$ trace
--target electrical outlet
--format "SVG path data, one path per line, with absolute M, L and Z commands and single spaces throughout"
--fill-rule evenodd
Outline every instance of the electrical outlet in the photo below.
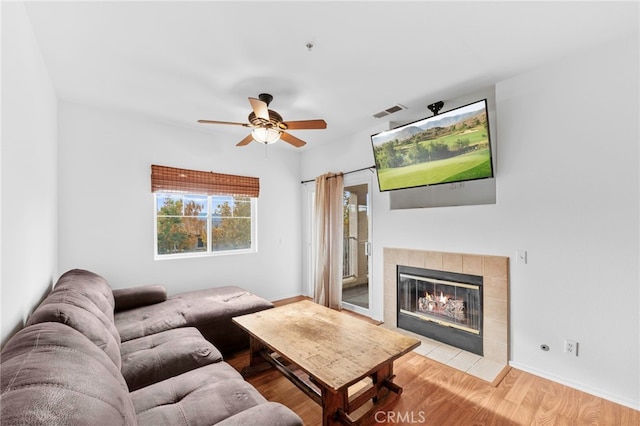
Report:
M 566 338 L 564 349 L 565 347 L 565 352 L 569 355 L 576 356 L 577 358 L 578 354 L 578 342 L 573 340 L 567 339 Z

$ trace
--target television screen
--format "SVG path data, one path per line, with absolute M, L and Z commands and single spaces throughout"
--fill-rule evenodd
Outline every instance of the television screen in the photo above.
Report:
M 375 134 L 371 136 L 379 186 L 381 191 L 385 191 L 489 178 L 493 177 L 492 157 L 486 98 L 473 103 L 439 114 Z

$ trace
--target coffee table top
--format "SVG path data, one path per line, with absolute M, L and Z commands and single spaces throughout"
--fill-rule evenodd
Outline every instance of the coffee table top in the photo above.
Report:
M 233 321 L 265 345 L 285 358 L 328 387 L 337 390 L 353 384 L 375 371 L 383 364 L 391 362 L 420 345 L 420 340 L 374 325 L 345 313 L 330 309 L 310 301 L 303 301 L 233 318 Z

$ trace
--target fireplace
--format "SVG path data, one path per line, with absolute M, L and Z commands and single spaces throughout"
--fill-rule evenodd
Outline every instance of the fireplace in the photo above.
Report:
M 482 276 L 398 265 L 397 270 L 397 327 L 408 330 L 479 355 L 483 356 L 482 307 L 483 296 L 482 291 L 483 278 Z
M 480 335 L 482 339 L 482 357 L 471 365 L 461 366 L 459 354 L 465 359 L 478 355 L 462 350 L 448 359 L 444 359 L 445 353 L 453 353 L 447 350 L 440 351 L 435 339 L 425 338 L 427 345 L 420 346 L 428 351 L 423 355 L 493 383 L 508 372 L 509 352 L 509 257 L 479 254 L 449 252 L 403 248 L 384 247 L 383 252 L 384 274 L 383 278 L 384 292 L 384 322 L 386 327 L 403 331 L 398 325 L 398 266 L 405 266 L 443 272 L 465 274 L 482 277 L 481 294 L 481 302 L 482 314 Z M 424 323 L 428 321 L 415 319 Z

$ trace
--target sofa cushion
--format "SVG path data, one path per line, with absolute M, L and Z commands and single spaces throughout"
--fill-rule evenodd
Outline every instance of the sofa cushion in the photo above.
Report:
M 22 424 L 27 425 L 77 425 L 82 424 L 105 425 L 136 425 L 134 408 L 125 382 L 118 369 L 104 353 L 78 331 L 59 323 L 42 323 L 26 327 L 21 330 L 8 341 L 2 352 L 0 388 L 2 401 L 0 423 L 4 425 Z
M 111 288 L 107 281 L 99 275 L 89 271 L 80 269 L 73 269 L 61 275 L 56 283 L 52 292 L 71 290 L 81 292 L 91 299 L 105 314 L 112 315 L 115 307 L 115 302 Z
M 160 285 L 146 285 L 144 286 L 134 287 L 122 289 L 114 289 L 113 294 L 115 301 L 115 311 L 121 311 L 162 302 L 167 299 L 167 293 L 165 288 Z
M 90 296 L 91 291 L 79 291 L 67 289 L 50 293 L 43 301 L 35 311 L 49 304 L 69 304 L 83 309 L 97 318 L 107 329 L 113 336 L 116 341 L 120 344 L 120 337 L 117 329 L 114 325 L 113 311 L 104 312 L 101 307 L 96 305 L 93 298 Z
M 221 361 L 223 356 L 211 343 L 204 339 L 199 331 L 192 327 L 187 327 L 170 330 L 125 342 L 121 345 L 122 365 L 122 373 L 131 391 L 205 365 Z
M 215 345 L 219 350 L 223 352 L 248 346 L 248 339 L 247 334 L 231 321 L 233 317 L 255 312 L 273 307 L 272 303 L 239 287 L 230 286 L 187 292 L 168 297 L 165 302 L 116 313 L 115 318 L 115 323 L 123 342 L 174 328 L 189 326 L 197 327 L 204 337 Z
M 26 325 L 49 322 L 56 322 L 64 324 L 78 331 L 106 353 L 115 365 L 120 369 L 121 365 L 120 344 L 118 338 L 119 336 L 112 323 L 110 327 L 107 325 L 89 309 L 68 302 L 71 300 L 78 301 L 81 295 L 73 295 L 65 294 L 64 296 L 56 295 L 49 301 L 45 300 L 33 313 L 28 320 Z M 67 303 L 58 299 L 66 299 Z M 92 302 L 88 302 L 89 307 Z
M 265 409 L 269 407 L 265 398 L 260 395 L 255 388 L 243 380 L 241 375 L 225 362 L 220 362 L 202 367 L 141 389 L 131 393 L 139 424 L 158 425 L 212 425 L 237 414 L 252 407 L 266 404 Z M 257 424 L 268 424 L 261 422 Z
M 259 425 L 282 426 L 303 426 L 302 419 L 290 409 L 279 403 L 273 402 L 268 402 L 247 409 L 227 418 L 216 424 L 216 426 L 236 426 Z

